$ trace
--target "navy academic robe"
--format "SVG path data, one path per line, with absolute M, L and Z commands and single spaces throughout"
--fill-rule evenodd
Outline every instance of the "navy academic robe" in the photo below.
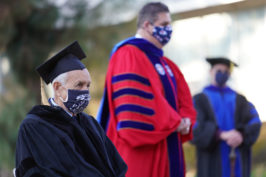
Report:
M 127 167 L 115 148 L 102 129 L 94 118 L 83 113 L 78 114 L 76 118 L 70 117 L 62 108 L 53 106 L 35 106 L 28 114 L 21 124 L 16 145 L 16 177 L 31 177 L 35 176 L 42 177 L 121 177 L 125 176 Z
M 254 106 L 246 100 L 246 98 L 228 87 L 220 88 L 213 86 L 209 86 L 204 88 L 203 92 L 194 96 L 194 102 L 197 113 L 197 120 L 193 130 L 193 136 L 194 134 L 193 142 L 196 146 L 197 152 L 197 177 L 229 177 L 233 166 L 231 166 L 229 156 L 231 149 L 225 142 L 219 139 L 219 132 L 234 129 L 239 130 L 243 137 L 243 143 L 235 149 L 236 155 L 236 159 L 234 165 L 234 171 L 235 177 L 250 177 L 251 157 L 251 147 L 255 142 L 259 134 L 261 123 L 257 112 Z

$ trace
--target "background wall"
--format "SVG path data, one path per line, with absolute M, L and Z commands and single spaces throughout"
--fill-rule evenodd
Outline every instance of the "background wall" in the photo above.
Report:
M 173 37 L 170 43 L 166 46 L 165 53 L 179 65 L 189 83 L 191 89 L 193 94 L 200 91 L 204 85 L 208 83 L 209 66 L 205 61 L 206 57 L 224 56 L 229 58 L 238 64 L 240 66 L 234 69 L 232 77 L 229 83 L 231 87 L 243 94 L 256 106 L 262 120 L 266 122 L 266 111 L 263 98 L 266 98 L 266 83 L 264 82 L 266 74 L 265 66 L 266 64 L 266 54 L 265 50 L 266 42 L 266 7 L 261 7 L 259 8 L 236 12 L 226 13 L 216 13 L 199 17 L 191 18 L 174 22 L 174 30 Z

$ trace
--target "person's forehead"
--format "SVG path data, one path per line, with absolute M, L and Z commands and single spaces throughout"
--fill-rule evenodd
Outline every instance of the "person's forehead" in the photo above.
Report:
M 229 67 L 225 64 L 216 64 L 211 68 L 216 69 L 230 70 L 229 69 Z
M 161 12 L 157 14 L 157 18 L 156 22 L 167 22 L 171 23 L 171 16 L 169 12 Z
M 68 79 L 76 81 L 81 80 L 85 80 L 90 81 L 91 79 L 90 75 L 87 69 L 86 68 L 82 70 L 75 70 L 68 72 Z

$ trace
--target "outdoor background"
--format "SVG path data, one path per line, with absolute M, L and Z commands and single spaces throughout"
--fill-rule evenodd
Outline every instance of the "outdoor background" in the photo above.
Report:
M 92 83 L 91 88 L 92 100 L 86 112 L 92 115 L 96 116 L 103 89 L 109 54 L 113 46 L 122 39 L 135 35 L 136 27 L 136 15 L 141 7 L 151 0 L 0 0 L 0 177 L 11 177 L 14 166 L 15 146 L 19 126 L 25 115 L 33 105 L 40 104 L 40 79 L 34 69 L 48 58 L 73 41 L 78 40 L 88 57 L 84 61 L 92 76 Z M 266 0 L 260 0 L 164 0 L 163 2 L 168 5 L 172 14 L 174 32 L 171 40 L 164 49 L 165 55 L 172 59 L 181 69 L 189 85 L 193 95 L 200 91 L 209 81 L 208 75 L 209 67 L 205 61 L 205 57 L 220 56 L 228 57 L 240 65 L 235 69 L 229 84 L 235 89 L 246 96 L 256 106 L 262 121 L 266 122 L 266 111 L 264 101 L 266 97 L 265 67 L 266 63 Z M 253 149 L 252 168 L 252 177 L 266 177 L 266 124 L 264 122 L 260 136 Z M 196 172 L 195 165 L 195 155 L 194 148 L 189 142 L 184 145 L 187 168 L 187 177 L 194 177 Z

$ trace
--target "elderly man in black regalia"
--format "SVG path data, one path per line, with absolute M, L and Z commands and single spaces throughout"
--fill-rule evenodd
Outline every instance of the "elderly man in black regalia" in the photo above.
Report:
M 77 42 L 74 42 L 36 69 L 46 84 L 52 83 L 54 94 L 53 98 L 49 99 L 50 106 L 40 105 L 34 106 L 23 121 L 20 127 L 16 148 L 16 164 L 15 177 L 62 177 L 120 177 L 125 176 L 127 167 L 111 142 L 106 136 L 104 132 L 93 117 L 82 112 L 87 106 L 90 100 L 89 87 L 91 83 L 90 74 L 80 60 L 86 57 L 84 53 Z

